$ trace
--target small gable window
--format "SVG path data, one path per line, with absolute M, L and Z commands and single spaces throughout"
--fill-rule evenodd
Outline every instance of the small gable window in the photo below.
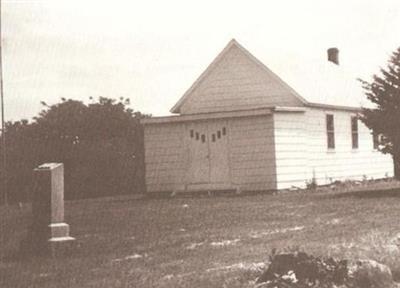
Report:
M 327 114 L 326 117 L 326 121 L 327 139 L 327 145 L 328 149 L 333 149 L 335 148 L 335 144 L 334 125 L 334 116 L 331 114 Z
M 359 145 L 358 132 L 358 118 L 354 116 L 352 117 L 351 118 L 351 126 L 352 144 L 352 148 L 354 149 L 358 149 Z

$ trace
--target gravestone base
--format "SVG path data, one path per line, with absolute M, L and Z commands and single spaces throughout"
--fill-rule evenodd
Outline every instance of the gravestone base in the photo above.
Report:
M 48 224 L 50 239 L 55 238 L 60 238 L 69 237 L 69 225 L 66 223 L 53 223 L 49 225 Z
M 52 237 L 47 240 L 43 239 L 38 239 L 34 237 L 33 238 L 31 233 L 29 236 L 20 243 L 20 252 L 24 255 L 28 255 L 49 257 L 58 257 L 71 256 L 76 249 L 76 239 L 72 237 L 68 236 L 56 237 Z
M 48 240 L 48 244 L 47 255 L 54 257 L 63 257 L 71 255 L 72 252 L 76 250 L 75 247 L 75 238 L 68 236 L 64 237 L 60 237 L 52 238 Z
M 65 223 L 53 223 L 48 225 L 50 238 L 47 243 L 48 245 L 47 254 L 53 256 L 53 257 L 69 255 L 72 250 L 75 238 L 69 236 L 69 225 Z

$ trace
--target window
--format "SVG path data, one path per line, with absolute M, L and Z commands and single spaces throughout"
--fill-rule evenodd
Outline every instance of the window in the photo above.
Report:
M 327 138 L 327 145 L 328 149 L 334 149 L 335 147 L 334 127 L 334 116 L 331 114 L 327 114 L 326 116 L 326 120 Z
M 354 116 L 352 117 L 351 118 L 351 126 L 352 144 L 352 148 L 354 149 L 358 149 L 359 144 L 358 141 L 358 118 Z
M 377 133 L 373 133 L 373 149 L 377 150 L 379 149 L 380 139 L 380 135 Z

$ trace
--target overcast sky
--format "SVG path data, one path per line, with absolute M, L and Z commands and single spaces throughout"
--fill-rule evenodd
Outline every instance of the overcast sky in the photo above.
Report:
M 369 1 L 365 0 L 264 0 L 256 1 L 212 0 L 192 1 L 186 0 L 134 1 L 44 0 L 40 1 L 2 0 L 2 9 L 5 112 L 6 120 L 17 120 L 34 116 L 41 110 L 40 101 L 45 101 L 50 104 L 56 103 L 62 97 L 88 101 L 90 96 L 127 97 L 131 99 L 131 108 L 155 115 L 167 115 L 169 110 L 227 43 L 233 37 L 257 57 L 263 55 L 285 59 L 285 55 L 294 55 L 305 58 L 320 55 L 325 56 L 327 47 L 339 47 L 341 63 L 359 76 L 365 78 L 376 72 L 379 66 L 384 66 L 391 52 L 400 46 L 400 0 Z

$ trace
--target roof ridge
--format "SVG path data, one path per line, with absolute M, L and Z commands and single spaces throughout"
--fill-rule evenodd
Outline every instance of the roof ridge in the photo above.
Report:
M 187 98 L 190 93 L 200 84 L 207 74 L 211 72 L 216 66 L 216 65 L 222 58 L 229 49 L 234 45 L 238 45 L 238 43 L 233 37 L 223 49 L 213 60 L 189 88 L 178 101 L 170 110 L 171 113 L 179 113 L 179 109 L 180 107 Z

